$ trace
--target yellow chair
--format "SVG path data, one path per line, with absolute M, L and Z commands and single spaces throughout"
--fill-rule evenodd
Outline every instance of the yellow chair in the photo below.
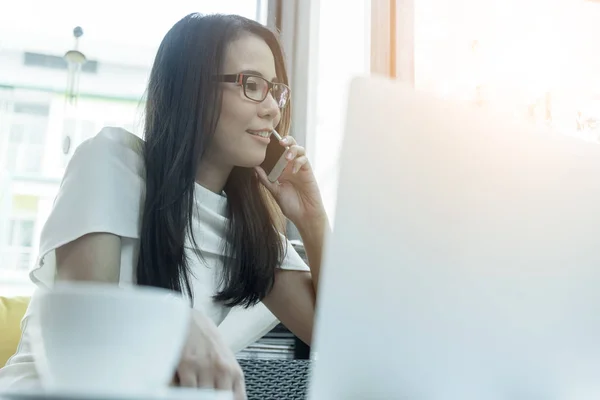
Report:
M 0 368 L 4 366 L 6 362 L 15 352 L 21 335 L 20 322 L 24 315 L 29 303 L 29 297 L 0 297 Z

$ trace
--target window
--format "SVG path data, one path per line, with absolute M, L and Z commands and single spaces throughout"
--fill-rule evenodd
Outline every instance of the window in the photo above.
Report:
M 24 103 L 16 102 L 13 106 L 13 112 L 7 116 L 11 121 L 9 129 L 9 140 L 7 152 L 7 161 L 5 167 L 9 172 L 16 174 L 34 174 L 40 172 L 43 158 L 45 139 L 47 129 L 49 108 L 47 104 L 29 103 Z
M 67 117 L 63 120 L 62 137 L 64 138 L 68 137 L 70 141 L 69 153 L 72 154 L 76 147 L 85 141 L 93 137 L 99 130 L 102 126 L 98 127 L 95 121 L 89 120 L 76 119 L 72 117 Z M 65 168 L 70 158 L 65 156 L 64 164 Z M 109 126 L 122 126 L 117 122 Z M 81 100 L 85 103 L 87 101 Z
M 319 2 L 318 55 L 317 81 L 313 83 L 316 90 L 316 126 L 312 138 L 307 138 L 312 163 L 320 187 L 327 212 L 331 220 L 334 221 L 339 159 L 343 134 L 347 96 L 350 82 L 353 77 L 370 74 L 370 36 L 371 0 L 358 0 L 344 3 L 343 9 L 343 18 L 340 18 L 340 4 L 328 0 Z M 335 21 L 335 29 L 332 29 L 332 21 Z
M 8 245 L 16 247 L 31 247 L 33 242 L 33 231 L 35 220 L 29 219 L 14 219 L 10 221 L 9 236 L 9 241 Z
M 152 62 L 163 36 L 177 20 L 192 12 L 213 13 L 234 13 L 266 22 L 267 0 L 237 0 L 219 1 L 176 0 L 167 7 L 144 7 L 144 18 L 139 18 L 139 4 L 124 2 L 116 13 L 109 7 L 93 9 L 61 0 L 51 1 L 33 0 L 36 16 L 29 29 L 23 30 L 22 21 L 31 17 L 31 3 L 15 2 L 0 14 L 0 36 L 3 40 L 0 50 L 0 176 L 11 189 L 7 196 L 0 196 L 0 294 L 29 294 L 33 287 L 27 280 L 27 269 L 36 259 L 40 231 L 50 211 L 67 163 L 77 146 L 94 135 L 108 122 L 114 126 L 121 126 L 141 136 L 143 98 Z M 91 62 L 84 67 L 79 84 L 80 94 L 76 107 L 65 106 L 64 94 L 67 77 L 62 55 L 74 45 L 70 31 L 77 25 L 82 26 L 84 33 L 79 48 Z M 63 154 L 63 144 L 67 136 L 72 140 L 68 154 Z M 133 20 L 136 28 L 127 30 L 126 34 L 115 26 L 131 27 Z
M 565 134 L 578 136 L 588 140 L 599 141 L 600 133 L 597 122 L 600 117 L 600 58 L 597 50 L 600 45 L 600 4 L 585 0 L 556 1 L 534 0 L 511 0 L 493 3 L 470 0 L 447 2 L 440 0 L 415 0 L 415 83 L 418 88 L 432 91 L 440 95 L 474 102 L 480 106 L 503 110 L 508 117 L 525 120 Z
M 24 142 L 25 131 L 24 127 L 25 128 L 23 124 L 16 123 L 11 126 L 9 137 L 9 142 L 16 145 L 20 144 Z
M 29 269 L 32 259 L 34 236 L 35 219 L 11 219 L 9 222 L 8 241 L 3 248 L 2 262 L 0 268 L 8 270 L 19 271 L 26 271 Z
M 8 221 L 8 229 L 7 242 L 0 245 L 0 256 L 2 261 L 0 264 L 0 292 L 3 295 L 24 295 L 32 292 L 34 285 L 27 278 L 27 274 L 35 259 L 35 252 L 33 247 L 35 240 L 34 234 L 35 224 L 35 218 L 13 218 Z

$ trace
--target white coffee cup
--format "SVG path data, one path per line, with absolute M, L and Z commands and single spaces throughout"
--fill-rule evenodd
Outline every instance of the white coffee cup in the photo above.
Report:
M 111 395 L 144 394 L 155 393 L 167 389 L 172 379 L 182 351 L 189 327 L 190 307 L 183 298 L 167 290 L 145 287 L 120 288 L 114 285 L 83 283 L 58 284 L 52 289 L 44 290 L 34 295 L 30 327 L 32 348 L 37 368 L 43 388 L 52 391 Z

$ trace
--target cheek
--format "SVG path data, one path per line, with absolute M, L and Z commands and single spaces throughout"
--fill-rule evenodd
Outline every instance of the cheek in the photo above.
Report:
M 235 98 L 230 98 L 233 96 L 224 96 L 219 119 L 219 126 L 223 128 L 219 130 L 228 131 L 242 131 L 240 132 L 230 132 L 225 134 L 231 134 L 240 133 L 253 127 L 249 126 L 256 115 L 256 107 L 253 103 L 244 102 L 243 99 Z
M 282 112 L 280 111 L 277 116 L 274 120 L 274 125 L 272 126 L 277 127 L 281 121 L 282 117 Z

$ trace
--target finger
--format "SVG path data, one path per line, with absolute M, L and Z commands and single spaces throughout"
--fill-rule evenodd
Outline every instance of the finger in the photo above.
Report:
M 245 381 L 243 375 L 242 376 L 234 381 L 233 387 L 234 399 L 237 400 L 246 400 L 247 398 L 245 383 Z
M 288 161 L 290 161 L 297 157 L 298 153 L 298 149 L 296 148 L 299 146 L 293 146 L 289 148 L 286 151 L 285 156 Z
M 214 383 L 214 387 L 215 389 L 231 391 L 233 388 L 234 379 L 231 373 L 225 371 L 221 371 L 216 375 Z
M 284 136 L 280 142 L 280 144 L 281 144 L 285 146 L 292 146 L 297 144 L 296 139 L 291 136 Z
M 302 156 L 306 154 L 305 149 L 301 146 L 295 145 L 290 147 L 289 148 L 286 152 L 286 158 L 289 162 L 290 161 L 299 156 Z
M 302 156 L 297 158 L 296 158 L 293 163 L 292 173 L 295 174 L 299 171 L 300 171 L 301 168 L 306 167 L 310 164 L 308 164 L 309 160 L 306 156 Z
M 186 387 L 191 387 L 195 388 L 198 387 L 198 382 L 197 377 L 194 371 L 192 370 L 188 371 L 178 371 L 179 385 L 179 386 Z
M 292 147 L 296 148 L 296 152 L 297 156 L 302 156 L 306 154 L 306 152 L 305 148 L 299 145 L 295 145 Z
M 277 183 L 270 182 L 265 171 L 260 167 L 255 167 L 255 171 L 257 172 L 258 177 L 260 181 L 271 193 L 275 195 L 278 191 L 279 187 Z
M 198 371 L 197 382 L 198 382 L 197 387 L 204 388 L 214 388 L 215 380 L 215 375 L 211 369 L 209 368 L 203 368 Z

